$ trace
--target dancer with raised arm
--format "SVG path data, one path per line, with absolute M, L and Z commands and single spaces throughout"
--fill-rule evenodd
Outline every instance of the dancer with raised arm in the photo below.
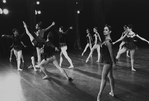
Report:
M 98 58 L 96 62 L 100 62 L 100 55 L 101 57 L 100 51 L 100 47 L 102 40 L 101 42 L 101 38 L 97 30 L 97 27 L 96 27 L 94 28 L 93 29 L 93 30 L 95 34 L 94 35 L 95 39 L 94 44 L 92 48 L 90 53 L 89 54 L 89 55 L 86 60 L 86 64 L 88 62 L 92 55 L 95 49 L 97 50 Z
M 90 33 L 89 29 L 86 30 L 87 36 L 86 35 L 87 39 L 87 43 L 84 50 L 83 51 L 81 55 L 83 56 L 89 46 L 91 52 L 92 46 L 92 37 Z
M 17 63 L 17 67 L 18 71 L 22 71 L 24 69 L 21 69 L 21 58 L 23 57 L 22 54 L 22 46 L 26 47 L 21 40 L 22 40 L 22 35 L 20 35 L 18 29 L 15 28 L 11 31 L 13 31 L 13 35 L 2 35 L 2 37 L 4 37 L 11 38 L 13 41 L 13 46 L 12 46 L 14 50 L 14 53 L 16 57 Z
M 110 34 L 111 32 L 109 28 L 111 27 L 107 25 L 104 27 L 104 29 L 103 33 L 105 37 L 105 41 L 103 42 L 101 48 L 102 46 L 101 53 L 102 51 L 102 56 L 101 60 L 102 58 L 103 67 L 101 79 L 100 88 L 99 93 L 98 91 L 97 101 L 101 101 L 101 97 L 107 81 L 107 77 L 109 78 L 110 86 L 111 90 L 109 94 L 112 96 L 114 96 L 114 85 L 113 70 L 113 66 L 115 66 L 115 63 L 113 55 L 112 42 L 112 38 L 111 40 Z
M 122 41 L 122 39 L 126 34 L 128 34 L 127 28 L 126 24 L 123 28 L 124 28 L 124 31 L 119 39 L 112 43 L 115 44 L 118 42 L 123 41 L 120 43 L 119 47 L 118 52 L 120 51 L 126 42 L 126 38 L 125 37 Z M 126 56 L 129 57 L 129 51 L 127 49 L 126 54 Z
M 34 33 L 36 34 L 35 39 L 33 36 L 29 31 L 25 22 L 23 20 L 23 24 L 27 35 L 28 35 L 33 46 L 32 47 L 32 51 L 31 55 L 32 53 L 31 60 L 32 65 L 30 66 L 29 67 L 29 68 L 33 67 L 35 72 L 36 70 L 37 72 L 35 59 L 37 58 L 38 63 L 38 65 L 40 61 L 41 62 L 40 58 L 41 60 L 41 54 L 43 51 L 42 47 L 43 47 L 44 42 L 45 44 L 45 40 L 43 38 L 44 34 L 43 36 L 44 32 L 44 31 L 48 30 L 50 28 L 54 25 L 55 25 L 55 22 L 52 22 L 52 23 L 49 27 L 44 30 L 42 29 L 41 33 L 37 32 L 39 33 Z
M 37 63 L 39 64 L 41 61 L 41 55 L 42 49 L 40 48 L 42 48 L 45 41 L 43 38 L 44 37 L 44 33 L 48 30 L 54 25 L 55 25 L 55 22 L 52 22 L 52 24 L 46 28 L 45 29 L 41 29 L 41 27 L 40 27 L 42 23 L 43 22 L 40 22 L 35 25 L 37 26 L 35 26 L 37 31 L 35 32 L 36 36 L 36 41 L 37 39 L 39 43 L 36 47 L 37 53 Z
M 135 33 L 135 32 L 132 31 L 132 25 L 130 25 L 127 27 L 128 35 L 127 33 L 124 37 L 123 36 L 121 40 L 124 40 L 122 39 L 126 38 L 126 43 L 123 47 L 117 54 L 116 59 L 118 60 L 120 58 L 121 54 L 127 51 L 127 49 L 130 53 L 131 65 L 131 69 L 132 71 L 136 71 L 134 68 L 134 57 L 135 51 L 137 48 L 136 44 L 135 43 L 136 39 L 135 41 L 135 37 L 136 37 L 142 40 L 143 41 L 147 42 L 149 45 L 149 41 Z
M 63 59 L 62 55 L 64 55 L 64 56 L 68 61 L 70 65 L 68 68 L 74 68 L 74 66 L 72 62 L 72 61 L 68 55 L 67 50 L 66 38 L 67 32 L 70 31 L 68 30 L 73 28 L 71 27 L 70 27 L 64 32 L 62 25 L 59 29 L 59 31 L 57 31 L 59 35 L 59 42 L 61 51 L 60 54 L 60 63 L 59 64 L 61 67 Z
M 54 44 L 52 42 L 52 38 L 50 37 L 52 37 L 51 33 L 48 33 L 46 43 L 44 45 L 43 50 L 44 48 L 44 53 L 43 54 L 44 58 L 38 66 L 40 67 L 45 76 L 44 75 L 43 79 L 48 79 L 49 77 L 47 73 L 47 71 L 45 65 L 48 65 L 48 63 L 52 62 L 55 66 L 58 70 L 59 69 L 60 72 L 65 76 L 67 80 L 72 81 L 72 78 L 68 77 L 67 72 L 66 74 L 65 70 L 62 69 L 58 64 L 57 59 L 56 61 L 55 51 L 58 51 L 58 48 L 54 46 Z

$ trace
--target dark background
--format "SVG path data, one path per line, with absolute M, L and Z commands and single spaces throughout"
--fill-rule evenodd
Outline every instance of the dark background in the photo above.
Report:
M 97 26 L 100 34 L 103 40 L 103 35 L 102 33 L 103 27 L 106 23 L 112 27 L 112 32 L 111 36 L 114 41 L 118 39 L 123 31 L 123 26 L 125 25 L 132 24 L 134 29 L 133 30 L 141 36 L 149 40 L 148 33 L 149 35 L 149 24 L 149 0 L 38 0 L 40 1 L 40 5 L 39 6 L 35 5 L 35 9 L 40 9 L 42 13 L 39 15 L 33 16 L 32 11 L 34 8 L 32 4 L 31 6 L 31 1 L 36 1 L 34 0 L 7 0 L 7 4 L 3 4 L 1 0 L 0 3 L 0 8 L 8 8 L 9 10 L 9 14 L 7 15 L 0 15 L 0 35 L 4 34 L 8 34 L 11 35 L 12 33 L 12 29 L 17 27 L 20 31 L 20 33 L 24 33 L 24 29 L 23 27 L 22 20 L 26 22 L 30 31 L 34 30 L 33 29 L 34 23 L 36 23 L 40 21 L 42 21 L 42 28 L 46 28 L 48 26 L 54 21 L 55 21 L 56 25 L 50 30 L 46 32 L 46 34 L 50 31 L 52 31 L 55 35 L 55 40 L 53 41 L 57 42 L 57 40 L 55 30 L 56 29 L 61 26 L 63 26 L 66 31 L 68 27 L 73 26 L 74 29 L 69 31 L 68 34 L 67 38 L 67 42 L 69 49 L 74 49 L 74 45 L 76 38 L 76 9 L 81 9 L 81 11 L 78 17 L 79 28 L 80 38 L 82 48 L 84 48 L 86 44 L 86 33 L 85 31 L 88 27 L 91 31 L 93 27 Z M 9 50 L 10 50 L 11 40 L 6 38 L 0 38 L 1 55 L 8 54 Z M 30 42 L 28 36 L 24 36 L 23 40 L 26 45 L 29 47 L 24 50 L 28 52 L 29 52 L 30 48 Z M 148 44 L 138 39 L 137 43 L 138 47 L 145 47 L 149 48 Z M 118 47 L 119 43 L 115 45 L 114 46 L 114 47 Z M 78 1 L 78 5 L 75 4 L 76 1 Z

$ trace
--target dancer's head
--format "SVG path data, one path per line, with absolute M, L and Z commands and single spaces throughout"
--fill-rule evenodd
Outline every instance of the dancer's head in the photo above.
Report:
M 105 36 L 109 35 L 111 32 L 111 27 L 109 25 L 105 25 L 104 30 L 103 32 Z
M 40 23 L 37 23 L 35 27 L 37 30 L 41 29 L 41 26 L 42 22 L 38 22 Z
M 59 29 L 59 32 L 63 33 L 64 31 L 63 32 L 64 27 L 62 25 Z
M 19 30 L 15 28 L 11 31 L 13 32 L 14 36 L 18 36 L 19 34 Z
M 93 30 L 96 34 L 97 31 L 97 27 L 94 27 Z

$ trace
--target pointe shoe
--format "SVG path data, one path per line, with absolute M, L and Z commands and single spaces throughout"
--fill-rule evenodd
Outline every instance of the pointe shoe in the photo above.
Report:
M 82 57 L 84 54 L 81 54 Z
M 73 66 L 69 66 L 70 67 L 67 67 L 71 69 L 75 67 Z
M 12 58 L 10 58 L 9 61 L 12 62 Z
M 34 69 L 35 73 L 37 70 L 35 67 Z
M 132 71 L 136 71 L 133 67 Z
M 28 68 L 31 69 L 29 68 L 33 68 L 33 66 L 31 64 Z
M 114 97 L 114 93 L 112 92 L 110 92 L 109 95 L 113 97 Z
M 23 69 L 19 68 L 18 71 L 23 71 Z
M 88 60 L 88 58 L 86 61 L 87 64 Z

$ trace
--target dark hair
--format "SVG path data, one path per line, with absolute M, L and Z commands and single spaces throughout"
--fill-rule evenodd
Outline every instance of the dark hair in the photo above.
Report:
M 62 26 L 59 27 L 63 30 L 64 30 L 64 27 Z
M 40 28 L 42 24 L 42 22 L 41 21 L 38 23 L 37 24 Z
M 13 28 L 12 30 L 13 34 L 16 30 L 18 32 L 20 31 L 16 28 Z
M 131 24 L 130 23 L 127 27 L 131 29 L 133 29 L 133 25 Z
M 106 24 L 105 27 L 109 27 L 108 28 L 110 31 L 112 29 L 110 25 Z

